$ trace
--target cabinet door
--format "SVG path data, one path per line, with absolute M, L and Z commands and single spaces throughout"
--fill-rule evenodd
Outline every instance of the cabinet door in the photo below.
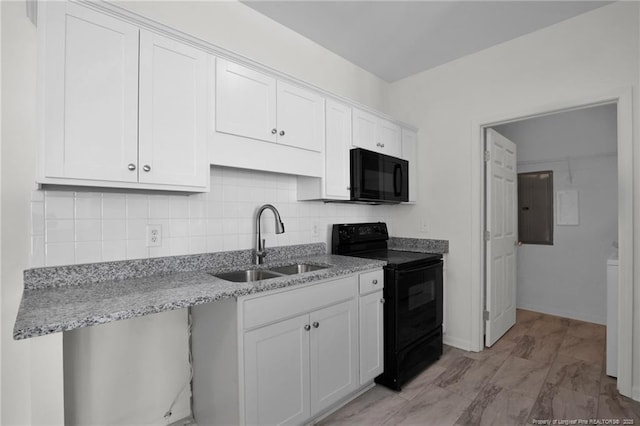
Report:
M 351 108 L 331 100 L 326 100 L 326 134 L 325 157 L 325 174 L 324 179 L 325 183 L 326 197 L 333 199 L 350 199 L 350 176 L 349 151 L 351 147 L 352 129 L 352 125 Z
M 372 380 L 384 371 L 383 356 L 383 292 L 379 291 L 359 298 L 359 328 L 360 370 L 360 383 L 361 385 Z
M 135 182 L 138 178 L 136 167 L 137 162 L 138 66 L 138 28 L 129 24 L 69 2 L 53 2 L 45 5 L 45 20 L 42 24 L 43 37 L 44 121 L 44 176 L 129 182 Z M 128 169 L 130 163 L 133 170 Z
M 277 121 L 278 143 L 308 150 L 322 152 L 324 144 L 324 98 L 310 91 L 278 80 L 277 85 Z
M 401 128 L 396 124 L 384 119 L 379 119 L 378 136 L 378 140 L 380 144 L 381 153 L 395 157 L 401 157 L 402 153 Z
M 309 339 L 310 331 L 305 330 L 305 325 L 309 325 L 309 315 L 303 315 L 245 333 L 244 340 L 245 423 L 251 425 L 300 424 L 310 417 L 309 356 Z
M 356 299 L 351 300 L 314 312 L 310 314 L 311 321 L 310 366 L 312 415 L 332 404 L 356 389 L 358 385 L 357 370 L 358 360 Z
M 417 134 L 413 131 L 406 129 L 402 129 L 402 158 L 409 162 L 409 202 L 415 202 L 417 199 L 417 185 L 418 181 L 417 176 L 418 163 L 417 158 Z
M 209 162 L 206 154 L 207 144 L 207 70 L 208 56 L 205 52 L 148 31 L 142 31 L 140 37 L 140 86 L 139 181 L 145 183 L 196 186 L 206 187 L 209 176 Z
M 378 140 L 377 130 L 379 118 L 364 111 L 353 108 L 353 146 L 359 147 L 373 151 L 380 151 L 380 143 Z
M 230 134 L 273 142 L 277 140 L 276 129 L 276 79 L 226 60 L 218 58 L 216 69 L 216 131 Z

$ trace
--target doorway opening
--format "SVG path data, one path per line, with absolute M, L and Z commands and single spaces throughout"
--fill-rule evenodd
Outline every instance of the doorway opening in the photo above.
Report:
M 563 160 L 556 160 L 558 165 L 565 166 L 560 172 L 566 182 L 575 181 L 577 168 L 583 167 L 577 163 L 586 162 L 600 157 L 617 165 L 616 177 L 617 199 L 613 203 L 618 210 L 612 214 L 617 217 L 617 223 L 613 225 L 613 238 L 604 238 L 609 252 L 617 239 L 619 247 L 619 293 L 618 304 L 620 320 L 618 335 L 618 389 L 623 395 L 631 396 L 632 366 L 631 348 L 632 320 L 633 222 L 632 212 L 633 190 L 633 180 L 631 98 L 631 90 L 612 93 L 577 102 L 559 103 L 551 106 L 532 108 L 528 113 L 510 116 L 508 114 L 490 119 L 474 121 L 473 126 L 478 133 L 474 137 L 474 162 L 478 161 L 476 171 L 479 178 L 477 200 L 480 212 L 474 219 L 473 228 L 478 230 L 477 237 L 477 244 L 474 248 L 474 266 L 479 274 L 472 291 L 473 305 L 477 310 L 472 317 L 475 325 L 473 341 L 477 351 L 484 348 L 485 317 L 492 315 L 484 310 L 486 294 L 485 280 L 487 269 L 487 250 L 485 242 L 485 212 L 484 153 L 484 142 L 487 129 L 510 125 L 515 122 L 527 119 L 536 119 L 558 113 L 564 113 L 596 107 L 611 107 L 616 111 L 615 126 L 617 133 L 615 144 L 617 157 L 611 153 L 584 154 L 565 155 Z M 567 199 L 563 200 L 563 212 L 570 214 L 576 207 L 580 210 L 580 204 L 573 206 L 566 203 L 576 198 L 571 194 L 565 194 Z M 605 253 L 599 263 L 602 271 L 606 274 L 606 263 L 607 257 Z M 577 315 L 563 315 L 592 322 L 603 322 Z M 520 164 L 529 167 L 529 171 L 543 163 L 535 164 L 535 160 L 530 160 L 529 164 Z M 556 193 L 554 199 L 557 221 L 558 207 L 558 197 Z M 555 314 L 561 313 L 534 309 L 533 305 L 524 308 Z M 537 158 L 545 162 L 554 158 Z M 556 222 L 555 227 L 557 232 L 559 227 Z M 606 297 L 599 302 L 604 304 Z M 578 210 L 578 219 L 582 213 Z

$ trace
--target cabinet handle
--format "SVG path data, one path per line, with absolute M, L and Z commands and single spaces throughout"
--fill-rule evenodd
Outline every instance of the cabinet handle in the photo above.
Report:
M 315 328 L 319 328 L 319 322 L 313 322 L 313 327 Z
M 152 168 L 148 165 L 145 165 L 144 164 L 143 169 L 145 172 L 149 172 L 151 169 Z
M 133 171 L 137 170 L 136 169 L 136 165 L 132 163 L 129 163 L 128 166 L 128 170 Z
M 380 301 L 381 304 L 384 304 L 385 303 L 385 299 L 383 298 L 381 298 Z
M 307 324 L 304 326 L 304 330 L 306 331 L 309 331 L 311 327 L 309 324 Z
M 284 136 L 285 135 L 285 131 L 281 130 L 279 133 L 280 136 Z
M 271 131 L 272 134 L 276 134 L 277 133 L 277 129 L 275 128 L 274 127 Z
M 375 285 L 377 285 L 378 281 L 379 280 L 375 279 L 373 281 L 372 279 L 372 284 Z

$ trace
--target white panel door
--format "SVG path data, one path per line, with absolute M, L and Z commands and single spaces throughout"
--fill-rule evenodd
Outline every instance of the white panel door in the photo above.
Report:
M 313 92 L 278 80 L 277 85 L 277 121 L 278 143 L 286 145 L 318 152 L 323 151 L 325 137 L 324 130 L 324 98 Z
M 350 153 L 352 133 L 352 112 L 351 108 L 331 100 L 326 100 L 326 132 L 325 155 L 325 174 L 324 178 L 326 195 L 327 198 L 336 199 L 350 199 Z
M 402 129 L 402 158 L 409 162 L 409 202 L 413 202 L 417 201 L 417 187 L 418 183 L 417 172 L 418 167 L 417 148 L 417 136 L 416 132 L 406 129 Z
M 367 112 L 354 108 L 353 111 L 353 138 L 352 142 L 353 146 L 359 147 L 373 151 L 380 151 L 377 131 L 379 118 Z
M 46 35 L 44 85 L 45 94 L 44 173 L 46 177 L 60 177 L 131 182 L 137 181 L 138 81 L 138 28 L 132 25 L 68 2 L 53 2 L 46 5 L 44 28 Z
M 361 385 L 366 383 L 372 380 L 384 371 L 383 339 L 383 292 L 379 291 L 359 298 L 359 318 L 360 382 Z
M 251 138 L 273 142 L 277 140 L 276 117 L 276 80 L 266 75 L 226 60 L 218 58 L 216 69 L 216 131 Z
M 244 340 L 245 423 L 251 425 L 299 424 L 310 417 L 309 370 L 309 345 L 310 331 L 304 328 L 309 325 L 309 314 L 297 317 L 267 326 L 245 333 Z
M 206 187 L 209 176 L 209 164 L 207 154 L 207 72 L 208 56 L 205 52 L 148 31 L 142 31 L 140 35 L 140 86 L 139 181 L 145 183 L 194 186 Z
M 486 243 L 486 309 L 489 313 L 485 328 L 485 344 L 490 347 L 511 327 L 515 324 L 516 306 L 516 255 L 517 233 L 517 185 L 516 162 L 516 145 L 511 141 L 492 129 L 486 129 L 486 148 L 488 155 L 485 174 L 486 178 L 486 229 L 490 235 Z
M 380 144 L 379 148 L 381 153 L 395 157 L 402 157 L 402 151 L 401 128 L 396 124 L 387 120 L 380 119 L 378 123 L 378 141 Z
M 351 300 L 311 313 L 310 372 L 312 415 L 336 402 L 356 389 L 358 385 L 357 367 L 358 362 L 357 319 L 357 304 L 355 298 Z

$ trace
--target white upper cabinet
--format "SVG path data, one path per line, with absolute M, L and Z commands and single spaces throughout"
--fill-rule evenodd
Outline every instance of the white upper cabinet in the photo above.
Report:
M 373 151 L 396 157 L 400 157 L 402 153 L 401 136 L 401 128 L 397 124 L 361 110 L 353 108 L 353 146 L 359 147 Z
M 206 186 L 209 178 L 209 165 L 206 159 L 207 133 L 207 83 L 208 55 L 202 51 L 148 31 L 142 31 L 140 37 L 140 83 L 139 148 L 140 182 L 157 184 L 196 185 Z
M 278 143 L 317 152 L 322 152 L 324 144 L 324 98 L 308 90 L 278 80 L 277 85 L 277 127 Z
M 409 161 L 409 202 L 417 202 L 417 193 L 418 177 L 417 170 L 418 166 L 417 155 L 417 133 L 411 130 L 403 128 L 402 131 L 402 158 Z
M 200 191 L 209 187 L 206 134 L 207 54 L 182 44 L 140 29 L 135 26 L 77 4 L 66 2 L 44 2 L 39 29 L 40 74 L 44 83 L 42 87 L 43 125 L 39 155 L 38 182 L 43 183 L 194 191 Z
M 74 4 L 66 3 L 47 4 L 48 14 L 40 29 L 47 32 L 40 40 L 46 43 L 43 75 L 44 81 L 44 154 L 44 173 L 45 177 L 103 180 L 125 182 L 137 182 L 137 170 L 129 170 L 128 164 L 137 165 L 138 61 L 138 28 L 134 26 Z
M 229 61 L 217 58 L 216 75 L 216 131 L 247 138 L 251 138 L 318 152 L 322 152 L 324 141 L 324 98 L 311 91 L 295 86 Z
M 276 142 L 277 137 L 276 120 L 276 79 L 229 61 L 218 58 L 216 69 L 216 131 L 272 142 Z
M 325 199 L 346 200 L 350 199 L 350 162 L 349 151 L 351 147 L 352 125 L 351 108 L 327 98 L 326 103 L 325 148 L 324 173 L 322 178 L 298 177 L 298 200 L 312 200 Z

